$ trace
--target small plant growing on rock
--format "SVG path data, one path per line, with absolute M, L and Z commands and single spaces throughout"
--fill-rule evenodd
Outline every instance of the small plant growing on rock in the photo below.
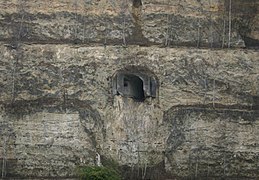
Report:
M 121 178 L 119 173 L 115 170 L 111 168 L 100 166 L 86 166 L 78 168 L 78 173 L 81 180 L 120 180 Z

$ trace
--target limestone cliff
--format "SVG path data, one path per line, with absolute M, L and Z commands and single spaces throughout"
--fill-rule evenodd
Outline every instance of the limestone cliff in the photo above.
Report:
M 3 0 L 0 2 L 1 16 L 1 24 L 0 39 L 12 43 L 21 41 L 33 43 L 70 43 L 87 44 L 91 43 L 112 44 L 128 44 L 151 45 L 177 46 L 181 45 L 197 47 L 222 47 L 229 46 L 234 47 L 257 46 L 259 37 L 258 34 L 258 8 L 259 4 L 257 0 L 186 0 L 182 1 L 176 0 L 124 0 L 120 1 L 116 0 L 101 0 L 95 1 L 87 0 L 79 0 L 75 1 L 67 0 L 62 1 L 58 0 L 40 2 L 31 0 Z
M 111 159 L 119 163 L 124 179 L 181 179 L 185 178 L 208 179 L 255 179 L 259 177 L 258 167 L 259 163 L 259 58 L 258 45 L 259 39 L 258 0 L 226 0 L 141 0 L 126 1 L 112 0 L 80 0 L 76 1 L 62 0 L 45 1 L 41 2 L 33 0 L 1 0 L 0 5 L 0 160 L 1 177 L 34 178 L 60 178 L 75 177 L 75 168 L 82 165 L 95 165 L 99 163 L 96 157 L 100 155 L 102 164 Z M 132 96 L 139 89 L 142 94 L 142 99 L 137 99 Z

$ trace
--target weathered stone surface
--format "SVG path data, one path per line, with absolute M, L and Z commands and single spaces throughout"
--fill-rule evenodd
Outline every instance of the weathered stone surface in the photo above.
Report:
M 127 177 L 137 178 L 143 176 L 147 178 L 160 179 L 167 177 L 247 177 L 254 178 L 258 176 L 256 169 L 258 165 L 258 89 L 259 67 L 258 50 L 217 50 L 180 48 L 174 49 L 167 48 L 131 46 L 125 47 L 117 46 L 93 47 L 62 45 L 30 45 L 20 44 L 15 50 L 2 44 L 0 49 L 2 62 L 1 73 L 3 87 L 1 91 L 2 107 L 2 128 L 7 124 L 13 134 L 8 142 L 8 159 L 16 161 L 16 172 L 9 171 L 9 175 L 27 176 L 73 176 L 75 167 L 84 164 L 96 164 L 95 154 L 98 153 L 104 157 L 114 159 L 127 170 Z M 119 96 L 112 96 L 112 80 L 117 71 L 125 68 L 151 72 L 155 75 L 158 81 L 157 98 L 147 98 L 144 102 L 136 102 L 132 99 Z M 142 168 L 143 174 L 138 174 L 137 167 Z M 159 172 L 164 172 L 163 176 L 158 176 Z M 129 169 L 136 170 L 129 174 Z M 159 171 L 152 171 L 152 169 L 160 169 Z M 48 146 L 49 141 L 54 143 Z
M 124 48 L 119 46 L 101 47 L 90 47 L 59 45 L 24 45 L 15 50 L 11 50 L 2 44 L 1 49 L 3 55 L 10 55 L 10 60 L 3 56 L 3 74 L 3 86 L 7 86 L 2 91 L 1 98 L 11 102 L 13 96 L 17 100 L 33 100 L 44 97 L 61 98 L 66 94 L 66 96 L 94 102 L 100 102 L 99 107 L 104 108 L 111 94 L 111 79 L 117 70 L 121 69 L 130 65 L 144 67 L 153 71 L 159 80 L 159 100 L 162 107 L 171 107 L 172 105 L 187 104 L 203 104 L 248 105 L 253 105 L 253 98 L 258 97 L 258 74 L 259 70 L 258 51 L 236 50 L 219 50 L 215 51 L 196 49 L 164 49 L 153 47 L 143 47 L 131 46 Z M 170 95 L 171 99 L 166 98 Z M 5 81 L 6 78 L 11 81 Z
M 132 1 L 125 0 L 121 1 L 102 0 L 98 1 L 58 1 L 38 2 L 30 0 L 1 1 L 0 5 L 1 13 L 0 39 L 9 41 L 14 44 L 21 41 L 39 43 L 80 43 L 87 44 L 91 43 L 112 44 L 137 44 L 148 45 L 157 44 L 165 46 L 178 46 L 207 47 L 225 47 L 229 45 L 232 47 L 258 46 L 258 2 L 254 0 L 249 1 L 239 0 L 232 1 L 231 6 L 229 6 L 229 1 L 223 0 L 211 1 L 203 0 L 169 1 L 143 0 L 141 5 L 135 7 Z
M 170 134 L 166 143 L 166 162 L 165 166 L 175 175 L 176 174 L 181 177 L 185 176 L 190 177 L 204 177 L 204 178 L 213 176 L 218 178 L 221 177 L 234 177 L 238 178 L 255 177 L 258 175 L 258 149 L 257 145 L 258 137 L 258 113 L 251 111 L 227 109 L 218 110 L 208 109 L 202 109 L 195 107 L 189 107 L 187 108 L 171 109 L 167 111 L 165 120 L 170 124 L 169 127 Z
M 258 179 L 259 153 L 258 143 L 259 131 L 259 51 L 248 47 L 258 47 L 258 1 L 254 0 L 185 0 L 181 1 L 155 0 L 129 1 L 101 0 L 97 1 L 87 0 L 70 1 L 66 0 L 40 1 L 30 0 L 1 0 L 0 5 L 0 170 L 2 177 L 65 178 L 74 178 L 77 167 L 83 165 L 97 165 L 113 159 L 120 165 L 124 179 L 181 179 L 185 178 L 210 179 L 224 178 L 229 179 Z M 114 95 L 112 89 L 116 72 L 139 72 L 154 77 L 157 82 L 156 97 L 148 97 L 142 102 L 126 97 L 121 94 Z
M 88 108 L 87 103 L 66 101 L 65 104 L 59 105 L 55 105 L 56 101 L 45 102 L 49 99 L 45 99 L 40 104 L 33 102 L 20 102 L 6 107 L 6 114 L 1 119 L 1 138 L 5 144 L 1 144 L 2 152 L 5 151 L 5 156 L 0 156 L 7 159 L 7 165 L 11 159 L 16 160 L 15 164 L 10 168 L 1 169 L 10 176 L 27 177 L 67 177 L 75 175 L 77 166 L 95 164 L 95 159 L 97 146 L 97 142 L 101 140 L 103 136 L 99 128 L 102 128 L 102 123 L 98 113 Z M 98 131 L 98 134 L 94 134 Z

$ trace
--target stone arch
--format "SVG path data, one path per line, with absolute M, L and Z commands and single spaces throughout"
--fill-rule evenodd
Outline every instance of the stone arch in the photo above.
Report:
M 133 0 L 133 7 L 138 8 L 141 6 L 142 6 L 142 1 L 140 0 Z
M 113 78 L 113 95 L 120 95 L 125 97 L 129 97 L 139 101 L 144 101 L 146 97 L 147 98 L 150 97 L 155 98 L 157 95 L 157 91 L 158 87 L 157 79 L 152 72 L 147 69 L 142 67 L 129 66 L 116 72 Z

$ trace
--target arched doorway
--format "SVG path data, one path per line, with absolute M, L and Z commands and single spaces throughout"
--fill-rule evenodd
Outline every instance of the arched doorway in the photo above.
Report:
M 119 70 L 115 75 L 113 79 L 113 95 L 120 95 L 124 97 L 129 97 L 134 99 L 135 100 L 140 101 L 144 101 L 147 97 L 151 97 L 155 98 L 156 97 L 157 89 L 157 82 L 155 78 L 149 74 L 145 74 L 141 72 L 136 72 Z
M 124 91 L 127 95 L 129 97 L 131 97 L 135 99 L 135 100 L 142 101 L 145 99 L 143 83 L 142 78 L 141 80 L 138 76 L 130 74 L 125 74 L 124 77 L 123 81 Z

